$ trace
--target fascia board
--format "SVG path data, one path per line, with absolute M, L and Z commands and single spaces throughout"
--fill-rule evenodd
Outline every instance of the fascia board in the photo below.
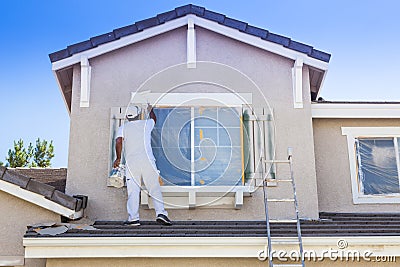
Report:
M 25 258 L 103 258 L 116 257 L 116 258 L 127 257 L 210 257 L 257 258 L 260 251 L 266 249 L 267 237 L 175 237 L 171 238 L 161 237 L 91 237 L 61 238 L 53 237 L 51 238 L 23 238 L 23 244 L 25 247 Z M 339 240 L 344 240 L 348 245 L 347 249 L 361 252 L 366 251 L 370 251 L 373 256 L 383 255 L 390 256 L 400 256 L 400 236 L 380 236 L 346 237 L 324 237 L 303 237 L 303 245 L 305 250 L 314 251 L 318 257 L 330 257 L 326 252 L 327 250 L 338 249 L 337 245 Z M 288 245 L 283 243 L 294 239 L 281 237 L 279 238 L 273 238 L 275 250 L 286 250 L 291 249 L 298 250 L 298 245 Z
M 350 104 L 320 103 L 312 103 L 311 107 L 312 113 L 312 118 L 400 118 L 400 104 L 361 104 Z
M 33 192 L 23 189 L 20 187 L 11 183 L 1 180 L 0 181 L 0 191 L 2 191 L 29 202 L 46 209 L 71 219 L 76 219 L 82 217 L 82 211 L 76 212 L 61 205 L 47 199 L 43 196 Z

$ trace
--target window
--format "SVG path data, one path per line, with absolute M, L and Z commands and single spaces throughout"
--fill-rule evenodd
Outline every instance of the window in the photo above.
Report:
M 213 185 L 222 186 L 243 185 L 243 163 L 241 109 L 226 107 L 183 107 L 169 108 L 156 108 L 157 123 L 152 133 L 152 147 L 164 185 L 197 186 Z
M 347 135 L 352 182 L 353 198 L 354 203 L 400 203 L 400 186 L 399 177 L 400 171 L 399 157 L 400 157 L 398 144 L 400 139 L 400 128 L 396 127 L 342 127 L 343 134 Z
M 255 190 L 255 179 L 260 178 L 262 173 L 259 160 L 265 142 L 269 138 L 263 134 L 264 128 L 269 132 L 268 124 L 270 116 L 261 112 L 260 122 L 250 108 L 252 104 L 252 93 L 235 94 L 231 93 L 152 93 L 146 91 L 145 96 L 132 93 L 131 102 L 146 107 L 148 103 L 154 103 L 157 122 L 152 132 L 152 148 L 160 174 L 164 200 L 169 203 L 170 208 L 194 208 L 200 206 L 208 206 L 233 207 L 239 210 L 243 205 L 243 197 L 248 195 Z M 124 121 L 124 112 L 126 107 L 111 108 L 110 129 L 110 156 L 109 167 L 111 172 L 112 163 L 115 158 L 115 136 L 118 128 Z M 141 194 L 141 204 L 152 208 L 151 198 L 146 194 Z

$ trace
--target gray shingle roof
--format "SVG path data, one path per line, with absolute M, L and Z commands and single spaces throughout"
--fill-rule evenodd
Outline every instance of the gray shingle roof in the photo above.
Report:
M 267 237 L 265 221 L 174 221 L 174 226 L 163 226 L 153 222 L 146 221 L 141 223 L 139 227 L 126 226 L 120 221 L 96 221 L 93 226 L 97 229 L 94 230 L 71 229 L 62 234 L 56 236 L 59 237 Z M 305 220 L 301 222 L 302 234 L 304 237 L 325 236 L 400 236 L 400 213 L 393 214 L 333 213 L 321 213 L 319 221 L 313 221 Z M 276 237 L 280 236 L 293 237 L 297 236 L 296 227 L 294 223 L 271 223 L 271 235 Z M 47 237 L 46 235 L 40 235 L 32 229 L 28 229 L 25 236 L 34 238 Z
M 324 62 L 329 62 L 331 55 L 325 52 L 314 49 L 313 47 L 290 39 L 290 38 L 269 32 L 268 30 L 262 29 L 249 25 L 245 22 L 230 18 L 222 14 L 211 11 L 199 6 L 189 4 L 144 20 L 139 21 L 134 24 L 113 30 L 114 31 L 93 37 L 88 40 L 75 44 L 69 46 L 65 49 L 49 54 L 51 62 L 55 62 L 69 57 L 77 53 L 85 51 L 106 43 L 111 42 L 125 36 L 133 34 L 189 14 L 192 14 L 205 19 L 219 23 L 228 27 L 233 28 L 250 35 L 256 36 L 264 40 L 278 44 L 295 51 L 306 54 L 310 57 L 320 60 Z
M 22 172 L 23 169 L 8 169 L 4 167 L 0 166 L 0 179 L 9 183 L 19 186 L 23 189 L 32 192 L 36 193 L 43 196 L 47 199 L 54 202 L 59 204 L 67 208 L 72 210 L 79 211 L 84 208 L 86 204 L 86 200 L 84 200 L 80 197 L 76 197 L 70 196 L 58 190 L 52 185 L 43 183 L 44 178 L 37 178 L 40 176 L 39 173 L 45 173 L 47 169 L 40 170 L 43 172 L 38 172 L 35 177 L 30 177 L 30 173 L 34 173 L 31 171 Z
M 53 186 L 59 191 L 64 193 L 65 191 L 67 172 L 67 168 L 13 168 L 12 170 L 16 172 L 25 176 L 27 176 L 37 181 L 48 185 Z

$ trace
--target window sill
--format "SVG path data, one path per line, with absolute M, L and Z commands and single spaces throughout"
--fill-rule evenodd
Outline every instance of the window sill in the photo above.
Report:
M 372 196 L 374 195 L 369 196 L 363 195 L 355 196 L 353 199 L 353 203 L 356 204 L 399 204 L 400 202 L 400 195 L 398 194 L 394 195 L 382 195 L 376 196 L 378 195 Z
M 248 196 L 255 190 L 254 187 L 244 186 L 162 186 L 161 188 L 166 208 L 173 209 L 184 209 L 207 208 L 230 208 L 241 209 L 243 205 L 243 197 Z M 146 189 L 144 188 L 141 193 L 141 206 L 148 208 L 153 208 L 153 204 Z

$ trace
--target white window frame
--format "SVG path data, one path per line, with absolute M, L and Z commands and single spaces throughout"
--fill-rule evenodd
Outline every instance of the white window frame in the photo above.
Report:
M 356 139 L 361 137 L 370 138 L 400 138 L 400 127 L 341 127 L 342 135 L 347 135 L 348 155 L 350 167 L 350 173 L 352 186 L 353 204 L 367 204 L 400 203 L 400 194 L 370 195 L 364 195 L 360 190 L 360 185 L 358 177 L 357 168 L 357 163 L 355 145 Z M 399 168 L 398 151 L 396 149 L 396 155 Z M 399 180 L 400 178 L 400 172 L 399 175 Z M 396 141 L 395 144 L 396 147 Z

